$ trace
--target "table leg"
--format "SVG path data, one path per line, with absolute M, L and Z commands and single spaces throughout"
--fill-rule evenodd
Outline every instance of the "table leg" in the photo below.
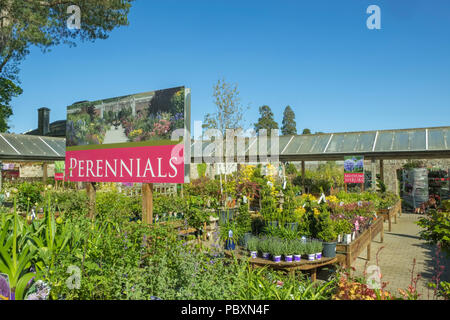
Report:
M 380 235 L 380 240 L 382 244 L 384 241 L 384 228 L 381 228 Z
M 346 268 L 351 268 L 352 259 L 351 254 L 351 252 L 348 252 L 346 258 Z
M 315 282 L 316 280 L 317 268 L 313 268 L 312 270 L 311 268 L 311 278 L 312 282 Z
M 370 241 L 367 247 L 367 260 L 370 261 L 371 257 L 371 244 Z
M 390 233 L 391 231 L 391 216 L 389 213 L 388 217 L 389 231 Z

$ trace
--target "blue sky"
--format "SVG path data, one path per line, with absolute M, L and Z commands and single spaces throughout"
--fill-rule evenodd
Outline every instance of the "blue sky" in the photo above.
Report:
M 79 44 L 74 48 L 62 45 L 45 54 L 35 48 L 21 65 L 20 79 L 24 93 L 12 101 L 14 115 L 10 119 L 11 132 L 21 133 L 37 127 L 37 109 L 44 106 L 51 108 L 51 122 L 66 118 L 66 106 L 81 100 L 93 100 L 183 85 L 192 89 L 192 120 L 203 120 L 205 113 L 214 111 L 212 88 L 219 78 L 238 84 L 242 103 L 251 107 L 245 114 L 246 126 L 251 126 L 258 118 L 258 107 L 265 104 L 271 107 L 280 126 L 285 105 L 290 105 L 295 112 L 298 132 L 308 127 L 313 131 L 333 132 L 441 126 L 450 125 L 450 0 L 400 0 L 390 1 L 372 0 L 286 1 L 222 0 L 160 1 L 136 0 L 129 16 L 130 26 L 114 30 L 107 40 Z M 373 3 L 381 8 L 381 30 L 370 30 L 366 27 L 367 7 Z

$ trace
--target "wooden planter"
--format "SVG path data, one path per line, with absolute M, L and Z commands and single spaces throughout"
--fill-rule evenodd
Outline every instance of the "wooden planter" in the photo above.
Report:
M 388 220 L 388 229 L 390 233 L 392 229 L 392 219 L 394 219 L 394 223 L 397 224 L 397 215 L 401 215 L 401 200 L 399 200 L 395 205 L 390 208 L 386 209 L 381 209 L 377 211 L 377 214 L 382 217 L 384 221 Z
M 362 251 L 366 248 L 367 252 L 367 260 L 370 260 L 371 254 L 371 242 L 380 232 L 380 241 L 383 242 L 384 240 L 384 231 L 383 224 L 384 220 L 382 218 L 378 218 L 364 232 L 353 241 L 349 244 L 337 244 L 336 248 L 336 252 L 345 256 L 344 263 L 346 267 L 350 267 L 355 259 L 359 256 Z

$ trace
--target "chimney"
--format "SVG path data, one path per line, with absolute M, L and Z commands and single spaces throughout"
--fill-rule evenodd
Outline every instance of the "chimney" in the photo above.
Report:
M 44 136 L 48 134 L 49 132 L 49 117 L 50 109 L 43 107 L 39 109 L 38 110 L 38 129 L 39 135 Z

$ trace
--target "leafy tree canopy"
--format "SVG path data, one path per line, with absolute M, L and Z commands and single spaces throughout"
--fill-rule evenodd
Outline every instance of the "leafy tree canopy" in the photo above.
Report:
M 259 107 L 260 118 L 259 118 L 257 124 L 256 122 L 254 126 L 257 133 L 262 129 L 266 129 L 267 130 L 267 134 L 270 135 L 271 130 L 274 129 L 279 129 L 278 124 L 274 119 L 274 115 L 270 107 L 266 105 Z
M 8 125 L 7 120 L 12 114 L 12 109 L 10 105 L 10 100 L 11 102 L 12 97 L 16 97 L 22 93 L 22 89 L 15 84 L 11 80 L 4 78 L 0 78 L 0 132 L 5 132 L 9 130 L 9 126 Z
M 307 134 L 311 134 L 311 130 L 307 128 L 305 128 L 302 133 L 303 135 Z
M 288 105 L 285 109 L 283 115 L 282 126 L 281 131 L 283 135 L 296 135 L 297 133 L 296 123 L 295 118 L 295 114 L 291 107 Z
M 128 25 L 127 16 L 133 0 L 0 0 L 0 83 L 8 87 L 2 88 L 2 106 L 7 107 L 2 109 L 0 122 L 6 122 L 12 111 L 9 102 L 12 97 L 19 95 L 22 91 L 18 86 L 18 64 L 29 54 L 30 46 L 37 46 L 45 52 L 54 46 L 63 43 L 74 47 L 76 38 L 82 41 L 93 41 L 97 39 L 106 39 L 113 29 L 120 26 Z M 68 29 L 67 20 L 72 16 L 72 12 L 67 13 L 68 7 L 74 4 L 80 8 L 80 29 Z

